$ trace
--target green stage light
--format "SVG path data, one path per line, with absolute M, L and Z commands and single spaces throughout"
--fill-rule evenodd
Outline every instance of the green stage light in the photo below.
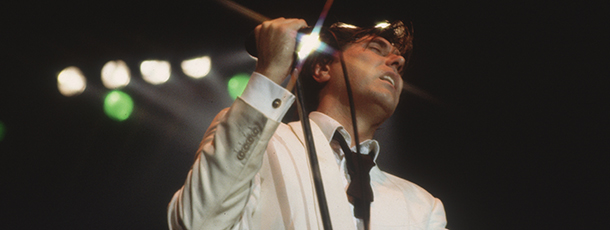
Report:
M 229 80 L 228 85 L 228 90 L 229 94 L 234 100 L 243 93 L 249 80 L 249 76 L 250 75 L 241 73 L 242 74 L 237 74 L 235 75 Z
M 117 90 L 113 90 L 105 96 L 104 105 L 104 112 L 111 118 L 118 121 L 122 121 L 127 119 L 131 114 L 133 110 L 134 103 L 131 97 L 127 94 L 121 91 Z
M 4 124 L 1 120 L 0 123 L 0 141 L 2 141 L 5 135 L 6 129 Z

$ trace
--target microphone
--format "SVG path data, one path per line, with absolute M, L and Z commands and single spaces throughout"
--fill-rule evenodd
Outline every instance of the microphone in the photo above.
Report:
M 256 40 L 254 30 L 253 32 L 252 30 L 246 38 L 245 43 L 245 48 L 248 53 L 253 57 L 257 58 L 258 57 L 258 53 L 256 45 Z

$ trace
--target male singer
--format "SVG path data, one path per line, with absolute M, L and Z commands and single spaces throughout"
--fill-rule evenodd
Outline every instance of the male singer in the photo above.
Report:
M 294 100 L 294 96 L 280 85 L 291 72 L 298 29 L 308 26 L 304 20 L 279 18 L 264 22 L 255 28 L 258 56 L 256 68 L 242 96 L 236 99 L 231 107 L 220 112 L 209 127 L 200 145 L 197 157 L 183 187 L 175 194 L 168 207 L 169 229 L 323 229 L 301 126 L 298 122 L 284 124 L 280 122 Z M 319 54 L 306 63 L 299 77 L 303 79 L 309 107 L 316 109 L 309 116 L 333 229 L 365 229 L 365 222 L 372 229 L 445 229 L 446 219 L 442 202 L 422 188 L 408 181 L 386 173 L 374 166 L 364 174 L 370 176 L 371 198 L 369 219 L 365 221 L 357 208 L 356 195 L 346 193 L 350 184 L 356 181 L 350 174 L 353 169 L 346 154 L 354 158 L 349 149 L 355 150 L 354 133 L 339 53 Z M 342 51 L 354 98 L 357 117 L 357 124 L 362 156 L 374 160 L 383 150 L 373 138 L 374 131 L 395 111 L 403 86 L 402 74 L 404 65 L 412 48 L 412 34 L 400 21 L 386 27 L 374 28 L 361 28 L 339 23 L 329 27 L 338 41 L 324 41 L 330 44 L 339 44 L 335 49 Z

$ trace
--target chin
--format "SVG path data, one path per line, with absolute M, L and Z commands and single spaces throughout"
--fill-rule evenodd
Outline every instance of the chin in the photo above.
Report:
M 394 100 L 385 96 L 376 101 L 377 109 L 376 108 L 375 112 L 382 112 L 388 115 L 385 117 L 389 117 L 392 115 L 396 108 L 398 103 Z

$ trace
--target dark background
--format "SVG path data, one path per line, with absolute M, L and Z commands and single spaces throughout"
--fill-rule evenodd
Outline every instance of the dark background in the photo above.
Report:
M 180 188 L 193 161 L 198 144 L 214 114 L 232 102 L 224 88 L 229 77 L 237 73 L 250 73 L 256 64 L 243 50 L 244 39 L 257 23 L 214 2 L 215 1 L 83 1 L 38 3 L 23 1 L 2 4 L 2 73 L 0 88 L 0 121 L 6 125 L 6 135 L 0 142 L 2 181 L 0 229 L 166 229 L 166 207 L 174 192 Z M 363 25 L 385 19 L 411 21 L 415 31 L 415 48 L 407 78 L 408 82 L 436 98 L 437 103 L 406 92 L 395 114 L 378 133 L 384 151 L 378 162 L 381 168 L 419 184 L 445 203 L 449 229 L 604 229 L 608 213 L 606 155 L 608 151 L 608 119 L 605 80 L 608 76 L 607 57 L 607 20 L 602 20 L 609 10 L 600 4 L 552 1 L 344 1 L 336 0 L 326 22 L 342 21 Z M 102 111 L 103 94 L 110 92 L 101 85 L 99 74 L 104 62 L 123 59 L 132 70 L 132 83 L 122 90 L 133 96 L 136 105 L 132 117 L 124 122 L 111 121 Z M 242 5 L 269 17 L 301 17 L 314 25 L 324 1 L 240 1 Z M 64 98 L 57 90 L 56 74 L 71 65 L 81 68 L 88 80 L 88 87 L 82 95 Z M 152 86 L 141 80 L 138 69 L 139 62 L 152 58 L 170 60 L 174 71 L 171 80 L 164 85 Z M 185 77 L 178 68 L 180 61 L 198 55 L 212 56 L 213 72 L 199 81 Z

